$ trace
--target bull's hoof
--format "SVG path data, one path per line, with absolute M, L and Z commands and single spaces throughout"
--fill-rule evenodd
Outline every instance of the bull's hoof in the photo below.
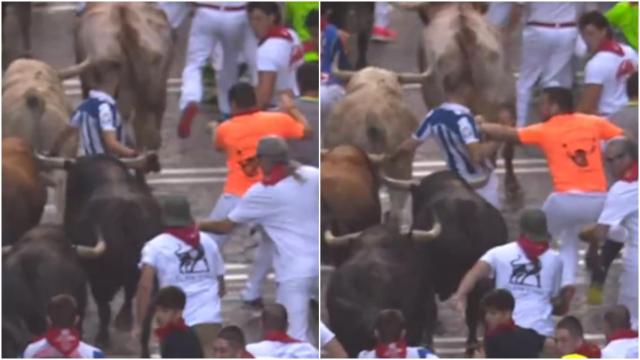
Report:
M 114 325 L 117 330 L 123 332 L 128 332 L 132 330 L 133 326 L 133 320 L 132 313 L 130 308 L 126 309 L 123 307 L 120 311 L 116 317 Z
M 108 349 L 110 346 L 110 339 L 108 331 L 100 331 L 97 336 L 95 341 L 97 347 L 103 350 Z

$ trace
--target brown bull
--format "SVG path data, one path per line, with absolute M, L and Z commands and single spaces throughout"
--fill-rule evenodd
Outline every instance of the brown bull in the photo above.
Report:
M 81 18 L 75 34 L 76 54 L 79 59 L 89 56 L 98 64 L 81 77 L 83 91 L 86 97 L 89 90 L 96 87 L 117 88 L 117 99 L 119 110 L 125 121 L 133 126 L 136 144 L 139 149 L 158 149 L 161 144 L 161 125 L 166 105 L 166 86 L 171 58 L 173 43 L 170 25 L 163 11 L 154 4 L 142 2 L 138 3 L 88 3 L 86 9 Z
M 401 83 L 421 82 L 422 76 L 400 74 L 374 67 L 368 67 L 355 73 L 349 72 L 335 72 L 336 76 L 350 79 L 346 87 L 346 95 L 341 101 L 337 103 L 330 114 L 324 135 L 324 143 L 330 148 L 345 144 L 351 144 L 359 147 L 369 154 L 381 156 L 394 154 L 399 145 L 412 134 L 418 124 L 417 120 L 402 97 Z M 386 172 L 399 178 L 411 179 L 413 154 L 403 153 L 383 161 L 381 165 Z M 391 190 L 392 215 L 397 217 L 404 201 L 403 195 Z
M 340 235 L 360 231 L 381 223 L 381 207 L 379 197 L 379 182 L 376 172 L 376 166 L 361 149 L 350 145 L 341 145 L 322 155 L 321 164 L 321 214 L 323 235 L 325 230 L 330 230 L 334 234 Z M 347 252 L 342 249 L 337 250 L 327 246 L 323 237 L 322 250 L 324 262 L 338 264 L 346 260 Z
M 39 175 L 39 171 L 30 146 L 23 140 L 19 138 L 5 138 L 2 142 L 2 205 L 4 210 L 2 217 L 3 222 L 2 239 L 3 246 L 13 244 L 25 233 L 40 222 L 47 198 L 46 187 Z

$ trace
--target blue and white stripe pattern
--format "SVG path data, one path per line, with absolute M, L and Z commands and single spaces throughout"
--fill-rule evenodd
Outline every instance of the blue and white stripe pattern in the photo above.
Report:
M 443 104 L 429 112 L 413 135 L 414 139 L 423 141 L 430 137 L 436 138 L 445 157 L 449 169 L 457 173 L 471 183 L 484 180 L 491 174 L 493 167 L 490 161 L 486 160 L 481 164 L 473 164 L 466 144 L 479 142 L 479 133 L 472 115 L 468 108 L 459 104 L 451 103 L 443 103 Z
M 101 91 L 91 90 L 88 98 L 82 102 L 72 115 L 71 122 L 71 126 L 78 128 L 80 132 L 81 151 L 84 156 L 99 154 L 103 154 L 107 153 L 106 147 L 101 136 L 104 131 L 114 131 L 119 142 L 124 145 L 125 134 L 115 101 L 110 95 Z

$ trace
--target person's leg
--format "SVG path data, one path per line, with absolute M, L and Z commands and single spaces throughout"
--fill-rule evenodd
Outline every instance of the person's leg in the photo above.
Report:
M 559 86 L 565 88 L 571 88 L 573 84 L 573 70 L 572 61 L 576 39 L 578 35 L 576 28 L 567 28 L 563 29 L 548 29 L 544 34 L 545 41 L 549 43 L 550 47 L 547 53 L 548 59 L 544 65 L 542 73 L 541 82 L 541 87 L 554 86 Z
M 529 106 L 532 89 L 540 76 L 542 67 L 541 65 L 546 61 L 543 54 L 544 46 L 541 40 L 537 28 L 530 26 L 525 26 L 523 30 L 522 39 L 522 52 L 519 76 L 517 82 L 517 119 L 516 126 L 519 128 L 526 126 L 529 110 Z
M 396 37 L 396 32 L 390 29 L 390 23 L 389 16 L 391 8 L 388 2 L 375 2 L 374 5 L 374 26 L 373 26 L 371 39 L 378 41 L 394 41 Z
M 288 335 L 296 339 L 304 341 L 309 341 L 308 333 L 309 329 L 308 319 L 310 306 L 309 302 L 312 296 L 312 287 L 311 283 L 315 281 L 317 285 L 318 277 L 294 279 L 278 283 L 276 294 L 276 302 L 281 304 L 286 308 L 289 322 Z
M 214 358 L 213 349 L 213 343 L 222 327 L 222 324 L 216 323 L 204 323 L 202 324 L 197 324 L 192 327 L 201 345 L 204 356 L 204 358 Z
M 252 267 L 244 289 L 242 293 L 242 297 L 244 301 L 249 302 L 260 299 L 262 294 L 262 286 L 268 274 L 272 267 L 274 247 L 273 242 L 262 228 L 259 228 L 259 232 L 262 237 L 256 250 Z
M 499 210 L 501 209 L 498 193 L 498 181 L 497 174 L 494 172 L 491 173 L 488 183 L 482 188 L 475 189 L 475 191 L 494 207 Z
M 215 41 L 211 29 L 211 19 L 207 10 L 197 10 L 193 18 L 189 35 L 185 66 L 182 73 L 182 81 L 181 94 L 179 102 L 180 109 L 183 113 L 178 129 L 180 137 L 188 137 L 190 134 L 191 124 L 197 113 L 198 105 L 201 101 L 202 97 L 202 67 L 211 54 L 215 45 Z
M 243 25 L 244 31 L 243 48 L 242 46 L 243 57 L 247 66 L 247 70 L 250 78 L 250 82 L 253 86 L 257 86 L 257 72 L 256 61 L 257 43 L 257 39 L 254 34 L 246 19 L 245 20 L 245 25 Z
M 212 220 L 221 220 L 225 219 L 228 215 L 238 203 L 240 199 L 239 197 L 228 193 L 223 193 L 219 198 L 216 204 L 212 210 L 208 218 Z M 222 235 L 210 233 L 207 233 L 215 240 L 221 253 L 224 245 L 230 236 L 227 235 Z
M 228 99 L 228 91 L 238 79 L 238 57 L 243 48 L 243 41 L 245 36 L 246 16 L 244 12 L 230 12 L 224 14 L 223 20 L 220 24 L 224 26 L 220 29 L 220 39 L 222 44 L 223 54 L 222 69 L 217 80 L 218 96 L 218 108 L 222 114 L 228 116 L 230 113 L 230 105 Z

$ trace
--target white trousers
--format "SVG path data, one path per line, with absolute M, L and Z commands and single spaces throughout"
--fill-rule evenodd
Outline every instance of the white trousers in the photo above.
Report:
M 187 17 L 191 9 L 191 4 L 184 2 L 168 2 L 162 1 L 157 3 L 158 7 L 160 7 L 165 13 L 172 29 L 177 29 Z
M 596 223 L 602 211 L 607 193 L 588 193 L 568 192 L 560 193 L 554 192 L 547 197 L 542 209 L 546 214 L 548 229 L 553 238 L 559 242 L 559 252 L 563 263 L 562 286 L 576 284 L 576 276 L 578 260 L 578 251 L 579 239 L 578 234 L 585 225 Z
M 529 110 L 529 105 L 533 86 L 539 81 L 542 87 L 557 86 L 568 88 L 572 86 L 573 79 L 572 58 L 578 33 L 576 27 L 566 28 L 550 28 L 535 26 L 524 26 L 522 40 L 522 54 L 520 70 L 517 85 L 517 124 L 519 128 L 525 126 Z
M 193 102 L 199 103 L 202 98 L 202 68 L 213 53 L 216 45 L 219 41 L 222 46 L 222 69 L 217 80 L 218 92 L 218 106 L 221 112 L 230 113 L 230 107 L 228 99 L 228 92 L 231 86 L 236 82 L 238 75 L 238 55 L 243 50 L 246 31 L 248 26 L 246 11 L 221 11 L 212 9 L 198 8 L 193 18 L 189 36 L 185 67 L 182 74 L 182 83 L 180 103 L 180 109 L 184 110 L 188 103 Z
M 284 306 L 287 310 L 289 326 L 287 332 L 289 336 L 304 341 L 314 343 L 318 342 L 311 339 L 309 322 L 310 308 L 309 303 L 311 299 L 318 300 L 318 282 L 319 278 L 317 277 L 309 277 L 293 279 L 277 283 L 276 298 L 276 302 Z
M 500 210 L 500 204 L 498 192 L 499 183 L 497 174 L 493 171 L 490 175 L 489 180 L 485 186 L 480 188 L 475 189 L 476 192 L 497 209 Z
M 224 220 L 240 201 L 240 197 L 227 193 L 222 193 L 211 212 L 208 219 L 215 220 Z M 229 236 L 224 234 L 220 234 L 206 233 L 209 235 L 216 241 L 219 249 L 222 253 L 223 246 L 229 240 Z
M 390 7 L 389 2 L 374 2 L 374 26 L 388 28 L 390 23 L 389 19 Z
M 262 236 L 255 254 L 254 259 L 250 273 L 244 289 L 241 295 L 244 301 L 250 301 L 260 298 L 262 294 L 262 286 L 268 274 L 272 267 L 274 251 L 275 251 L 274 244 L 263 229 L 259 226 L 258 230 Z

